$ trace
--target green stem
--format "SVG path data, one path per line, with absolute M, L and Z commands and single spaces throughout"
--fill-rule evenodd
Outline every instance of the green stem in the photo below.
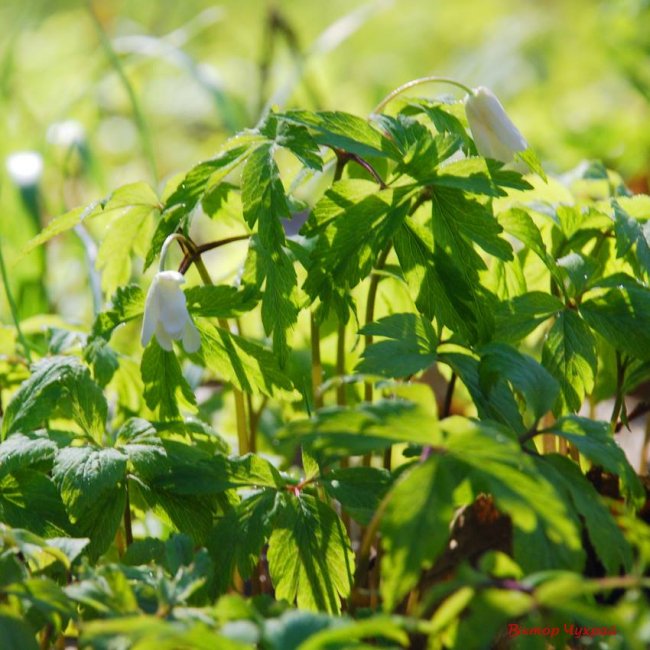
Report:
M 31 351 L 20 325 L 17 307 L 11 291 L 2 252 L 2 247 L 0 243 L 0 269 L 7 299 L 12 316 L 17 332 L 18 337 L 24 349 L 25 357 L 30 365 L 32 362 Z
M 337 374 L 341 380 L 336 389 L 337 401 L 337 405 L 344 406 L 346 403 L 345 384 L 343 380 L 346 371 L 345 368 L 345 352 L 346 330 L 346 324 L 340 320 L 337 335 Z
M 426 76 L 408 82 L 400 86 L 387 95 L 373 110 L 373 114 L 377 114 L 391 101 L 400 94 L 413 87 L 427 83 L 443 83 L 455 86 L 463 90 L 469 94 L 473 94 L 473 90 L 467 86 L 453 79 L 439 76 Z
M 312 371 L 312 386 L 315 409 L 322 408 L 324 403 L 320 388 L 322 380 L 322 366 L 320 350 L 320 329 L 314 313 L 312 312 L 310 316 Z
M 100 40 L 102 46 L 108 59 L 119 78 L 128 96 L 140 138 L 143 151 L 148 163 L 154 184 L 158 185 L 159 179 L 151 137 L 136 95 L 134 90 L 115 51 L 105 30 L 93 7 L 92 0 L 88 0 L 87 7 Z
M 125 485 L 126 500 L 125 505 L 124 517 L 125 533 L 126 544 L 127 548 L 133 543 L 132 521 L 131 517 L 130 504 L 130 500 L 128 484 L 128 479 Z
M 626 367 L 626 363 L 622 360 L 620 352 L 616 352 L 617 379 L 616 388 L 616 394 L 615 401 L 610 421 L 613 431 L 615 431 L 624 402 L 623 387 Z

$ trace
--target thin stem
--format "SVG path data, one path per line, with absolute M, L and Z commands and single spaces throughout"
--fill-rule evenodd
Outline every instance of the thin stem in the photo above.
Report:
M 126 543 L 127 549 L 133 542 L 132 521 L 131 517 L 130 504 L 130 500 L 128 484 L 128 479 L 125 485 L 125 492 L 126 496 L 125 505 L 124 517 L 125 533 Z
M 12 294 L 2 252 L 2 247 L 0 242 L 0 271 L 2 276 L 2 280 L 7 298 L 8 303 L 17 332 L 18 338 L 23 346 L 25 357 L 30 365 L 32 364 L 31 350 L 23 333 L 20 324 L 17 307 Z
M 624 404 L 623 386 L 625 375 L 626 363 L 622 360 L 620 352 L 616 352 L 617 379 L 616 390 L 616 397 L 610 420 L 613 430 L 615 430 L 619 419 L 620 414 Z
M 345 384 L 343 378 L 345 375 L 345 352 L 346 330 L 346 324 L 340 320 L 337 335 L 337 358 L 336 362 L 337 366 L 337 374 L 341 380 L 336 389 L 337 401 L 337 405 L 344 406 L 346 403 Z
M 469 94 L 473 94 L 473 90 L 467 86 L 453 79 L 439 76 L 426 76 L 408 82 L 400 86 L 387 95 L 373 110 L 373 114 L 379 114 L 382 109 L 391 101 L 400 94 L 413 87 L 427 83 L 446 83 L 457 87 L 463 90 Z
M 320 329 L 314 313 L 312 312 L 310 316 L 310 322 L 312 369 L 312 386 L 315 409 L 322 408 L 324 403 L 320 387 L 322 379 L 322 365 L 320 351 Z
M 441 419 L 449 417 L 451 410 L 453 395 L 457 378 L 456 372 L 452 372 L 447 388 L 445 399 L 443 406 L 443 410 L 441 415 Z
M 140 138 L 142 148 L 148 163 L 154 184 L 158 185 L 159 179 L 151 137 L 135 92 L 113 47 L 108 36 L 105 31 L 101 22 L 94 10 L 92 0 L 88 0 L 87 7 L 99 37 L 102 46 L 113 68 L 117 74 L 128 96 Z
M 180 265 L 178 270 L 181 274 L 185 274 L 197 256 L 199 256 L 206 252 L 234 242 L 242 241 L 250 238 L 250 234 L 245 234 L 226 238 L 201 245 L 195 247 L 195 253 L 186 253 Z

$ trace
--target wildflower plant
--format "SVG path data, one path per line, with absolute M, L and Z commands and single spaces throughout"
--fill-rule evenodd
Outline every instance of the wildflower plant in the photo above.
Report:
M 4 411 L 0 449 L 0 635 L 10 650 L 53 646 L 73 637 L 80 648 L 175 648 L 338 648 L 369 647 L 488 648 L 515 630 L 538 630 L 527 647 L 565 646 L 579 629 L 622 647 L 647 648 L 649 529 L 640 514 L 647 490 L 616 441 L 616 433 L 636 417 L 625 398 L 650 377 L 649 196 L 632 195 L 616 175 L 595 162 L 566 181 L 547 175 L 494 94 L 453 82 L 454 102 L 404 93 L 424 82 L 449 82 L 428 77 L 395 90 L 367 118 L 338 111 L 269 111 L 259 125 L 238 135 L 163 190 L 138 182 L 52 220 L 27 248 L 32 250 L 80 225 L 104 224 L 96 259 L 101 275 L 101 305 L 90 327 L 25 332 L 16 316 L 2 369 Z M 236 279 L 214 282 L 229 246 L 242 247 Z M 227 238 L 203 240 L 199 220 L 228 224 Z M 584 415 L 608 400 L 613 406 L 606 422 Z M 151 281 L 141 274 L 160 259 L 160 270 Z M 516 159 L 527 166 L 525 175 L 505 163 Z

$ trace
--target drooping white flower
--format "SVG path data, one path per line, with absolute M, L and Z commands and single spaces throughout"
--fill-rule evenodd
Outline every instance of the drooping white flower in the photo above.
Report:
M 515 154 L 528 149 L 528 143 L 509 117 L 497 97 L 488 89 L 484 87 L 478 87 L 465 99 L 465 110 L 470 130 L 479 153 L 482 157 L 491 158 L 506 163 L 512 161 Z
M 182 340 L 183 346 L 187 353 L 197 352 L 201 343 L 199 333 L 190 316 L 187 309 L 185 295 L 180 287 L 185 281 L 183 275 L 176 271 L 160 271 L 155 276 L 147 294 L 141 337 L 142 346 L 146 346 L 154 334 L 161 347 L 169 352 L 173 349 L 172 340 Z
M 21 151 L 10 154 L 6 160 L 6 169 L 12 181 L 19 187 L 30 187 L 38 184 L 42 175 L 44 166 L 43 159 L 40 153 L 33 151 Z

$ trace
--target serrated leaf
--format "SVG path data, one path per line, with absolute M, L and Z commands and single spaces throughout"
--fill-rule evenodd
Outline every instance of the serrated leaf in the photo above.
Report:
M 533 291 L 500 303 L 497 307 L 495 318 L 495 339 L 511 342 L 520 341 L 553 315 L 563 310 L 564 305 L 558 298 L 540 291 Z
M 306 127 L 284 120 L 273 114 L 269 114 L 266 119 L 265 124 L 260 127 L 260 133 L 279 145 L 289 150 L 307 167 L 318 171 L 322 170 L 322 162 L 318 146 Z
M 70 532 L 70 524 L 60 497 L 53 483 L 42 473 L 30 470 L 23 470 L 4 477 L 0 482 L 0 520 L 16 528 L 23 528 L 43 537 L 63 536 Z
M 470 284 L 467 280 L 467 272 L 460 269 L 447 252 L 439 248 L 434 249 L 431 232 L 413 222 L 405 222 L 395 233 L 393 241 L 401 266 L 411 293 L 420 312 L 430 319 L 436 318 L 440 323 L 460 333 L 470 341 L 488 338 L 491 327 L 492 316 L 485 307 L 482 288 L 476 286 L 477 278 L 473 278 Z
M 580 306 L 580 313 L 588 325 L 618 350 L 627 353 L 633 358 L 650 360 L 650 330 L 648 326 L 650 319 L 650 290 L 644 288 L 629 286 L 625 287 L 621 286 L 609 290 L 600 296 L 583 302 Z
M 53 479 L 59 490 L 64 503 L 72 521 L 81 535 L 90 537 L 89 553 L 95 557 L 106 551 L 113 539 L 124 512 L 125 502 L 124 482 L 126 471 L 127 457 L 115 449 L 97 449 L 87 446 L 65 448 L 59 451 L 52 470 Z
M 152 217 L 157 214 L 160 208 L 159 200 L 155 193 L 147 184 L 140 182 L 121 187 L 113 193 L 105 206 L 104 211 L 114 213 L 97 252 L 96 265 L 102 274 L 102 289 L 110 295 L 120 286 L 126 284 L 131 276 L 131 256 L 134 250 L 138 251 L 142 241 L 147 239 Z
M 116 448 L 127 457 L 130 465 L 138 477 L 146 479 L 159 473 L 167 467 L 167 452 L 158 433 L 151 423 L 140 418 L 129 418 L 116 433 Z
M 282 117 L 289 121 L 307 126 L 313 133 L 313 137 L 318 144 L 324 145 L 362 156 L 386 156 L 398 159 L 398 153 L 392 143 L 366 121 L 359 117 L 348 113 L 331 111 L 310 112 L 294 110 L 283 114 Z
M 542 352 L 542 363 L 560 384 L 561 392 L 554 409 L 556 414 L 579 410 L 585 396 L 593 390 L 597 364 L 595 350 L 596 342 L 593 335 L 585 323 L 575 311 L 566 310 L 559 313 L 553 326 L 547 335 Z
M 253 309 L 257 305 L 259 298 L 255 291 L 248 287 L 241 289 L 232 286 L 219 285 L 215 286 L 198 286 L 192 287 L 184 292 L 186 297 L 188 311 L 197 316 L 223 318 L 236 318 Z
M 506 189 L 527 190 L 533 187 L 516 171 L 505 169 L 503 163 L 493 160 L 480 157 L 470 157 L 458 161 L 452 162 L 442 168 L 434 181 L 435 186 L 460 189 L 473 194 L 497 197 L 507 195 Z
M 268 558 L 270 575 L 275 589 L 275 595 L 278 600 L 284 599 L 291 603 L 296 602 L 299 608 L 324 611 L 336 614 L 340 613 L 340 599 L 349 596 L 354 570 L 354 557 L 347 534 L 341 520 L 331 508 L 314 497 L 306 494 L 296 497 L 287 497 L 269 541 Z
M 197 324 L 202 340 L 201 350 L 194 356 L 203 360 L 203 365 L 240 390 L 248 393 L 282 397 L 288 399 L 296 399 L 299 394 L 295 391 L 289 377 L 281 371 L 271 351 L 257 343 L 240 337 L 221 328 L 216 327 L 205 321 L 198 321 Z
M 20 259 L 28 254 L 33 250 L 57 235 L 73 228 L 87 218 L 101 214 L 101 201 L 94 201 L 87 206 L 73 209 L 51 220 L 47 226 L 35 237 L 29 241 L 21 252 Z
M 10 473 L 27 468 L 32 465 L 52 459 L 57 450 L 57 445 L 43 432 L 33 432 L 28 434 L 16 433 L 12 434 L 0 444 L 0 478 Z
M 48 419 L 57 415 L 73 419 L 87 432 L 100 440 L 104 433 L 107 414 L 107 403 L 102 391 L 98 385 L 93 382 L 87 368 L 75 357 L 52 356 L 43 359 L 35 365 L 33 374 L 25 381 L 14 395 L 6 410 L 3 421 L 3 435 L 22 430 L 27 431 L 36 429 Z
M 359 334 L 387 337 L 388 341 L 374 342 L 365 348 L 360 361 L 357 365 L 355 372 L 393 377 L 407 377 L 427 368 L 435 362 L 436 356 L 437 337 L 429 321 L 421 316 L 410 313 L 401 313 L 388 316 L 365 326 L 359 330 Z
M 196 406 L 196 398 L 191 388 L 184 377 L 179 363 L 173 351 L 164 351 L 154 339 L 144 351 L 141 362 L 141 374 L 144 385 L 144 397 L 148 407 L 152 410 L 157 411 L 161 420 L 174 420 L 180 418 L 180 409 L 194 411 Z
M 329 496 L 339 501 L 343 509 L 354 519 L 363 525 L 368 525 L 390 485 L 392 479 L 389 471 L 383 469 L 370 467 L 353 467 L 347 468 L 334 469 L 321 478 L 321 482 Z
M 112 298 L 110 308 L 98 314 L 92 327 L 90 341 L 97 337 L 101 337 L 107 341 L 109 340 L 114 330 L 120 325 L 142 315 L 144 311 L 145 299 L 145 295 L 140 286 L 132 284 L 118 289 Z
M 559 384 L 548 371 L 533 358 L 518 351 L 509 345 L 498 343 L 491 343 L 481 349 L 481 360 L 479 364 L 479 379 L 483 392 L 489 397 L 491 389 L 501 377 L 509 381 L 514 391 L 522 395 L 533 414 L 535 421 L 539 419 L 552 408 L 556 401 L 560 388 Z
M 583 520 L 589 534 L 589 538 L 608 574 L 617 576 L 620 571 L 630 571 L 633 560 L 632 549 L 591 483 L 585 478 L 577 465 L 569 459 L 555 454 L 549 454 L 536 458 L 536 465 L 544 476 L 559 489 L 563 491 L 567 500 L 572 502 L 577 513 Z
M 593 420 L 573 415 L 568 415 L 557 420 L 555 424 L 548 428 L 548 432 L 558 435 L 575 445 L 579 452 L 594 463 L 601 466 L 607 471 L 619 476 L 623 488 L 628 498 L 636 500 L 642 498 L 644 492 L 636 472 L 630 465 L 623 451 L 614 440 L 608 423 Z
M 459 481 L 452 471 L 453 465 L 440 464 L 438 457 L 431 457 L 403 475 L 391 491 L 387 505 L 381 520 L 382 544 L 383 553 L 381 561 L 381 591 L 384 607 L 391 612 L 418 581 L 422 568 L 430 566 L 438 554 L 444 549 L 450 534 L 449 527 L 455 511 L 452 496 Z
M 533 149 L 530 148 L 516 153 L 515 157 L 519 159 L 529 167 L 530 171 L 538 175 L 546 182 L 549 182 L 540 161 Z

